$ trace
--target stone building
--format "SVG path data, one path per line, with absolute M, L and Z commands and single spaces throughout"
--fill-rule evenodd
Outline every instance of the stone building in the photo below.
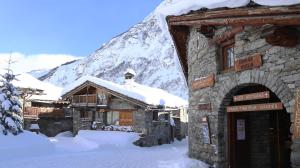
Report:
M 167 20 L 170 32 L 174 41 L 189 88 L 189 156 L 206 162 L 214 167 L 221 168 L 225 167 L 236 168 L 279 168 L 300 167 L 300 46 L 299 42 L 300 34 L 300 5 L 270 7 L 272 6 L 261 6 L 252 2 L 244 7 L 234 8 L 202 9 L 178 16 L 168 16 Z
M 88 130 L 92 129 L 97 130 L 106 130 L 110 128 L 118 130 L 132 131 L 140 133 L 140 139 L 134 143 L 140 146 L 149 146 L 173 142 L 175 136 L 178 139 L 185 138 L 187 130 L 186 111 L 187 101 L 159 89 L 147 87 L 134 82 L 134 76 L 135 74 L 131 69 L 125 73 L 125 84 L 121 85 L 104 80 L 95 77 L 87 76 L 80 79 L 70 86 L 66 88 L 63 93 L 62 98 L 71 102 L 70 108 L 73 112 L 73 133 L 77 134 L 79 130 Z

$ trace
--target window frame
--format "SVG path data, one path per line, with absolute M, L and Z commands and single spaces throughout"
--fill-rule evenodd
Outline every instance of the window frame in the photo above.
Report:
M 221 50 L 220 54 L 221 58 L 221 73 L 224 73 L 229 72 L 234 70 L 235 66 L 235 60 L 234 47 L 235 43 L 234 39 L 230 39 L 224 42 L 220 45 Z M 228 48 L 232 48 L 233 50 L 234 57 L 233 60 L 233 66 L 229 67 L 228 67 L 227 63 L 228 59 L 228 55 L 227 52 Z
M 85 120 L 89 119 L 89 112 L 87 111 L 80 111 L 80 118 Z

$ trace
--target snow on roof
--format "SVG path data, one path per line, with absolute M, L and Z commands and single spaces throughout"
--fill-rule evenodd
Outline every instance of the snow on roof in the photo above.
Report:
M 72 84 L 68 86 L 62 91 L 62 95 L 64 95 L 78 87 L 88 81 L 96 84 L 105 88 L 116 92 L 129 97 L 143 102 L 150 105 L 160 105 L 168 107 L 178 107 L 187 106 L 188 102 L 185 100 L 177 96 L 175 96 L 161 89 L 155 88 L 150 87 L 139 84 L 135 82 L 131 82 L 123 85 L 121 85 L 108 81 L 98 78 L 90 76 L 84 76 L 76 81 Z
M 212 9 L 224 7 L 233 8 L 245 6 L 250 3 L 250 0 L 172 0 L 171 5 L 165 6 L 158 10 L 160 11 L 158 12 L 165 16 L 170 15 L 180 15 L 188 13 L 191 11 L 196 10 L 200 10 L 198 9 L 205 8 Z M 271 6 L 279 6 L 290 5 L 299 4 L 300 0 L 251 0 L 254 2 L 260 5 Z
M 34 95 L 29 98 L 31 100 L 57 100 L 59 99 L 61 94 L 62 88 L 56 86 L 52 84 L 45 82 L 39 80 L 27 73 L 23 73 L 16 76 L 16 78 L 17 80 L 12 81 L 12 83 L 15 87 L 22 88 L 35 89 L 44 91 L 44 95 Z M 6 73 L 5 71 L 0 71 L 1 74 Z
M 44 91 L 44 94 L 42 95 L 34 95 L 29 98 L 29 99 L 34 100 L 58 100 L 60 97 L 62 90 L 62 88 L 54 85 L 53 84 L 41 81 L 26 73 L 24 73 L 18 76 L 17 77 L 18 81 L 13 81 L 13 84 L 18 87 L 22 88 L 26 88 L 39 89 Z
M 136 75 L 136 74 L 134 70 L 130 68 L 128 68 L 124 73 L 124 75 L 128 73 L 133 74 L 135 77 Z

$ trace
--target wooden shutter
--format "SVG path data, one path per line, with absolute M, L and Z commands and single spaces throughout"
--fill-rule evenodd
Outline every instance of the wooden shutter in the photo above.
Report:
M 128 126 L 133 125 L 133 112 L 124 112 L 120 111 L 119 120 L 119 125 L 124 126 Z

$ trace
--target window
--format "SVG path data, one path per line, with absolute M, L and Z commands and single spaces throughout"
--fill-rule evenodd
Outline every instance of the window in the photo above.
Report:
M 169 114 L 164 114 L 164 120 L 168 121 L 169 119 Z
M 80 118 L 87 119 L 89 117 L 88 112 L 89 111 L 80 111 Z
M 119 125 L 119 112 L 115 111 L 109 111 L 111 112 L 107 112 L 107 124 L 110 125 Z
M 155 121 L 158 121 L 158 112 L 157 111 L 153 111 L 153 118 L 151 118 Z
M 228 41 L 221 45 L 221 52 L 222 50 L 221 54 L 222 60 L 221 58 L 222 64 L 222 71 L 224 71 L 233 70 L 234 68 L 235 55 L 234 54 L 234 42 L 235 41 L 231 40 L 229 41 Z

